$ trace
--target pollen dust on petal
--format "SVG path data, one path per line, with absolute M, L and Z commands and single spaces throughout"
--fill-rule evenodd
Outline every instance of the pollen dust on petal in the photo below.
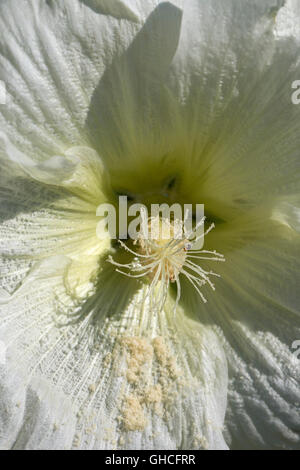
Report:
M 125 398 L 125 402 L 123 410 L 123 423 L 127 431 L 131 431 L 142 430 L 147 426 L 147 420 L 143 409 L 142 404 L 138 396 L 130 395 Z
M 167 419 L 171 405 L 178 394 L 178 390 L 182 384 L 180 380 L 182 373 L 174 355 L 162 336 L 153 339 L 144 337 L 134 336 L 130 336 L 121 338 L 120 343 L 125 353 L 125 369 L 124 373 L 128 385 L 124 394 L 120 411 L 120 421 L 126 431 L 144 430 L 147 426 L 152 412 L 164 419 Z

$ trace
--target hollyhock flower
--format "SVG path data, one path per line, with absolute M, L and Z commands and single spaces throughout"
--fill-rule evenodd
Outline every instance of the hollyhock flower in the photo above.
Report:
M 6 88 L 6 102 L 0 105 L 0 282 L 0 447 L 6 449 L 175 449 L 300 448 L 299 361 L 292 346 L 300 336 L 299 303 L 300 196 L 299 191 L 300 107 L 292 103 L 292 83 L 300 78 L 299 35 L 300 8 L 297 0 L 191 0 L 187 2 L 150 0 L 3 0 L 0 5 L 0 77 Z M 139 254 L 167 269 L 138 282 L 130 243 L 97 237 L 97 207 L 103 203 L 117 204 L 119 194 L 126 195 L 131 203 L 204 204 L 207 224 L 216 226 L 205 238 L 204 249 L 226 259 L 224 263 L 189 257 L 182 251 L 161 263 L 173 242 L 159 251 L 140 239 Z M 214 289 L 201 284 L 204 301 L 186 275 L 187 259 L 198 276 L 215 271 Z M 160 309 L 153 308 L 148 284 L 158 290 L 165 281 Z M 120 274 L 114 264 L 129 266 L 130 277 Z

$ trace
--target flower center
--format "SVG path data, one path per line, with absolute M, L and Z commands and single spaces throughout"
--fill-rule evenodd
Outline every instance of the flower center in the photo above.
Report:
M 153 279 L 159 270 L 158 279 L 166 281 L 175 282 L 185 262 L 186 258 L 188 240 L 183 235 L 183 224 L 178 220 L 171 222 L 168 219 L 157 216 L 149 219 L 147 223 L 147 232 L 142 229 L 138 238 L 135 242 L 138 247 L 138 252 L 150 259 L 159 261 L 158 265 L 155 262 L 153 267 L 147 275 L 149 279 Z
M 204 237 L 213 227 L 213 223 L 205 232 L 198 235 L 199 226 L 204 224 L 204 217 L 192 230 L 185 231 L 183 222 L 176 219 L 172 221 L 166 218 L 154 217 L 146 218 L 145 214 L 141 217 L 140 232 L 134 243 L 136 251 L 120 240 L 118 241 L 124 249 L 134 255 L 132 262 L 125 264 L 118 263 L 110 256 L 107 260 L 117 267 L 117 271 L 131 278 L 144 278 L 147 282 L 147 296 L 150 302 L 150 308 L 158 313 L 163 309 L 167 296 L 169 283 L 176 283 L 177 289 L 177 295 L 174 310 L 175 312 L 181 296 L 180 276 L 185 276 L 197 291 L 202 300 L 206 303 L 206 299 L 201 291 L 201 287 L 207 283 L 214 291 L 215 287 L 210 278 L 212 276 L 219 276 L 211 271 L 206 271 L 200 266 L 201 260 L 225 261 L 224 256 L 214 251 L 199 250 L 194 248 L 200 237 Z

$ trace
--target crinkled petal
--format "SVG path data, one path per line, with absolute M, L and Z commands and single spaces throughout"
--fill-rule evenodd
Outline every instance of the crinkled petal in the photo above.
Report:
M 298 0 L 286 0 L 283 8 L 281 9 L 276 17 L 276 25 L 275 30 L 276 34 L 279 38 L 286 37 L 291 37 L 296 38 L 299 42 L 300 38 L 300 6 Z
M 293 231 L 300 232 L 300 196 L 291 196 L 293 197 L 284 198 L 280 201 L 274 206 L 273 217 L 274 220 L 278 220 L 280 223 L 284 224 Z
M 115 54 L 121 54 L 131 41 L 140 26 L 127 20 L 121 21 L 108 15 L 99 15 L 79 0 L 50 2 L 40 1 L 1 1 L 0 14 L 0 79 L 6 84 L 6 104 L 0 107 L 0 116 L 1 130 L 20 151 L 35 161 L 41 161 L 59 155 L 70 147 L 89 144 L 88 131 L 84 126 L 92 94 L 101 76 L 109 65 Z
M 71 165 L 64 172 L 54 164 L 49 170 L 46 162 L 38 164 L 26 161 L 18 161 L 19 165 L 6 159 L 1 159 L 2 169 L 0 180 L 0 226 L 1 240 L 0 245 L 1 287 L 9 294 L 13 293 L 26 278 L 35 262 L 55 254 L 65 254 L 73 260 L 74 275 L 77 270 L 76 263 L 85 264 L 85 269 L 79 272 L 85 272 L 84 283 L 88 282 L 88 272 L 94 280 L 100 254 L 110 246 L 109 238 L 101 239 L 97 237 L 97 225 L 100 219 L 96 214 L 98 205 L 106 201 L 110 191 L 108 179 L 104 173 L 100 157 L 92 150 L 86 147 L 76 147 L 68 150 L 64 156 L 65 161 L 69 161 Z M 19 160 L 19 152 L 13 147 L 13 155 L 9 155 L 13 161 L 16 152 Z
M 113 16 L 120 19 L 127 19 L 131 21 L 135 21 L 135 22 L 139 21 L 140 16 L 137 9 L 137 2 L 134 0 L 116 0 L 112 2 L 108 0 L 82 0 L 83 2 L 95 11 L 99 13 Z
M 87 5 L 95 11 L 99 13 L 113 16 L 119 19 L 126 19 L 136 22 L 146 18 L 151 12 L 160 2 L 166 0 L 149 0 L 146 2 L 143 0 L 116 0 L 112 1 L 108 0 L 83 0 L 81 1 Z M 182 6 L 183 0 L 173 0 L 168 2 L 176 5 L 180 7 Z
M 117 177 L 122 178 L 128 183 L 125 178 L 133 171 L 137 170 L 145 159 L 155 160 L 160 159 L 173 143 L 169 136 L 177 132 L 172 124 L 172 101 L 166 89 L 166 81 L 169 68 L 177 49 L 181 28 L 182 9 L 170 2 L 160 2 L 147 17 L 140 30 L 124 53 L 115 59 L 112 64 L 101 78 L 93 95 L 86 123 L 93 139 L 93 146 L 100 152 L 117 182 Z M 125 172 L 123 167 L 126 161 L 126 167 Z
M 243 0 L 209 0 L 204 2 L 193 0 L 185 3 L 180 40 L 168 78 L 168 86 L 181 105 L 180 112 L 181 131 L 178 135 L 179 145 L 185 155 L 185 188 L 192 186 L 198 200 L 206 204 L 206 208 L 220 218 L 227 217 L 227 213 L 243 210 L 274 196 L 299 192 L 300 107 L 292 103 L 292 83 L 300 76 L 299 45 L 293 36 L 278 37 L 275 27 L 277 19 L 287 7 L 282 0 L 251 1 Z M 295 14 L 291 20 L 295 26 L 298 20 Z
M 53 268 L 50 261 L 33 274 L 32 282 L 28 281 L 1 310 L 0 338 L 7 347 L 7 369 L 15 372 L 17 386 L 9 401 L 9 409 L 2 418 L 1 446 L 26 449 L 64 448 L 97 449 L 123 448 L 130 449 L 191 449 L 227 449 L 222 433 L 226 406 L 227 384 L 227 366 L 222 347 L 211 329 L 200 324 L 192 317 L 187 319 L 181 309 L 174 319 L 173 300 L 159 318 L 153 316 L 144 297 L 144 289 L 114 272 L 109 263 L 100 276 L 98 293 L 79 306 L 72 302 L 60 278 L 64 276 L 63 259 L 60 264 L 62 272 L 57 272 L 57 260 L 53 260 Z M 16 387 L 14 380 L 4 375 L 2 386 L 8 396 L 11 387 Z M 62 403 L 66 403 L 66 408 L 62 411 Z
M 218 227 L 219 233 L 207 238 L 207 246 L 213 247 L 218 237 L 218 248 L 225 254 L 226 262 L 218 266 L 218 272 L 222 278 L 216 282 L 216 293 L 205 292 L 208 302 L 205 306 L 199 305 L 199 319 L 215 325 L 216 331 L 224 345 L 228 360 L 229 372 L 229 391 L 226 424 L 228 432 L 228 445 L 233 449 L 298 449 L 300 444 L 300 421 L 299 417 L 300 395 L 300 386 L 299 361 L 293 348 L 294 343 L 300 336 L 299 285 L 299 260 L 300 242 L 297 221 L 294 216 L 299 213 L 299 208 L 291 205 L 290 210 L 285 212 L 285 218 L 281 219 L 279 209 L 275 219 L 271 223 L 266 212 L 257 210 L 240 220 Z
M 39 381 L 38 387 L 24 387 L 24 378 L 16 373 L 12 374 L 12 370 L 3 365 L 0 369 L 0 388 L 1 392 L 0 417 L 0 449 L 5 450 L 9 449 L 18 450 L 29 448 L 34 450 L 38 448 L 64 450 L 70 449 L 76 425 L 76 420 L 74 410 L 70 401 L 54 387 L 50 388 L 48 384 Z
M 205 203 L 207 211 L 216 218 L 227 220 L 279 194 L 292 195 L 299 191 L 299 107 L 292 103 L 292 84 L 299 74 L 298 45 L 292 36 L 278 38 L 275 25 L 284 5 L 283 0 L 273 0 L 249 2 L 242 0 L 224 2 L 220 0 L 203 2 L 193 0 L 184 4 L 183 15 L 181 9 L 170 3 L 159 4 L 152 12 L 126 52 L 114 61 L 101 78 L 93 95 L 87 119 L 87 126 L 91 132 L 93 144 L 103 156 L 111 173 L 114 186 L 145 199 L 159 187 L 160 192 L 165 180 L 175 175 L 180 182 L 179 197 Z M 110 138 L 112 131 L 115 139 Z

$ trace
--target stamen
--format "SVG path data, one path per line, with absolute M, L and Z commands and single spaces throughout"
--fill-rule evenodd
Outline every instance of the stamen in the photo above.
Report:
M 146 294 L 149 298 L 150 308 L 158 314 L 164 307 L 170 283 L 176 283 L 177 293 L 174 309 L 175 313 L 180 300 L 182 290 L 180 282 L 180 276 L 185 276 L 196 290 L 203 302 L 207 301 L 200 289 L 207 283 L 213 291 L 215 287 L 209 276 L 221 277 L 212 271 L 205 271 L 198 263 L 191 260 L 225 261 L 224 256 L 214 251 L 193 249 L 198 240 L 206 235 L 214 228 L 213 223 L 200 237 L 197 233 L 198 228 L 204 224 L 204 217 L 189 233 L 184 233 L 184 223 L 178 220 L 170 221 L 159 216 L 147 218 L 143 216 L 141 223 L 141 228 L 139 236 L 134 242 L 137 247 L 135 252 L 119 239 L 121 247 L 134 256 L 133 262 L 125 264 L 117 263 L 110 255 L 107 261 L 116 266 L 116 271 L 131 278 L 144 278 L 148 285 Z M 152 232 L 151 227 L 159 228 Z M 177 237 L 179 233 L 183 234 L 181 238 Z

